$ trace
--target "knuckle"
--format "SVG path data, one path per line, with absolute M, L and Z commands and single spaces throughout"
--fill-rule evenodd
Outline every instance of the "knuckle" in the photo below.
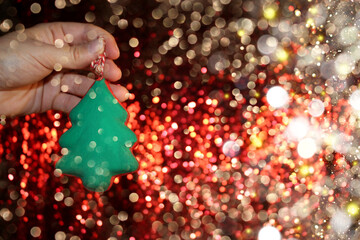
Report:
M 76 63 L 81 60 L 81 52 L 79 48 L 75 46 L 73 47 L 71 47 L 70 50 L 70 54 L 74 64 L 75 63 Z

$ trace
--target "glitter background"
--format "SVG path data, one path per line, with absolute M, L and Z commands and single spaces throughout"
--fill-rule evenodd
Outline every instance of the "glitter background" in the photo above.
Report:
M 110 190 L 102 194 L 86 191 L 76 177 L 59 176 L 53 165 L 60 155 L 59 136 L 71 125 L 66 114 L 53 111 L 11 119 L 0 116 L 0 239 L 132 239 L 261 239 L 279 239 L 279 231 L 283 239 L 359 239 L 358 223 L 360 216 L 360 169 L 358 165 L 360 132 L 360 94 L 357 90 L 358 85 L 360 50 L 359 32 L 360 26 L 359 3 L 329 0 L 320 1 L 224 0 L 156 0 L 91 0 L 19 1 L 0 0 L 0 34 L 43 22 L 62 21 L 90 22 L 104 28 L 113 34 L 122 54 L 116 62 L 122 69 L 123 77 L 119 82 L 134 94 L 125 104 L 130 115 L 128 126 L 138 135 L 138 147 L 133 151 L 141 166 L 137 173 L 117 178 Z

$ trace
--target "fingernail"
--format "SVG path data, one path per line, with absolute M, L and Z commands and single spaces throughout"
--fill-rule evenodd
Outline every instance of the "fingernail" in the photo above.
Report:
M 97 39 L 90 42 L 89 47 L 89 52 L 93 54 L 100 54 L 104 52 L 104 48 L 105 44 L 104 38 L 101 37 Z

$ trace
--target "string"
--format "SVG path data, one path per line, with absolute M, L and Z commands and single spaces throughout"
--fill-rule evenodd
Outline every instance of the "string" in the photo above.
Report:
M 104 68 L 106 55 L 105 50 L 105 42 L 103 37 L 98 37 L 103 40 L 101 41 L 104 42 L 104 52 L 99 55 L 97 59 L 93 60 L 90 65 L 91 71 L 95 74 L 96 78 L 96 80 L 102 80 L 103 78 Z

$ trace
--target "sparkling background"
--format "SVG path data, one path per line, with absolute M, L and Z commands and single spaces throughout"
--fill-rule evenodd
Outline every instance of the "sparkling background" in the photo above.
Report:
M 120 82 L 134 95 L 125 104 L 130 115 L 129 126 L 138 136 L 139 144 L 133 152 L 141 165 L 137 173 L 117 178 L 111 189 L 101 195 L 84 190 L 79 179 L 59 175 L 53 164 L 60 157 L 59 136 L 71 125 L 66 114 L 52 111 L 11 119 L 0 116 L 0 239 L 147 239 L 270 239 L 356 239 L 360 239 L 360 169 L 358 165 L 360 133 L 360 93 L 357 79 L 360 73 L 360 13 L 360 4 L 348 1 L 310 1 L 175 0 L 96 0 L 14 1 L 0 0 L 0 33 L 18 30 L 43 22 L 60 21 L 90 22 L 105 28 L 115 36 L 122 55 L 116 63 L 122 68 L 123 76 Z

